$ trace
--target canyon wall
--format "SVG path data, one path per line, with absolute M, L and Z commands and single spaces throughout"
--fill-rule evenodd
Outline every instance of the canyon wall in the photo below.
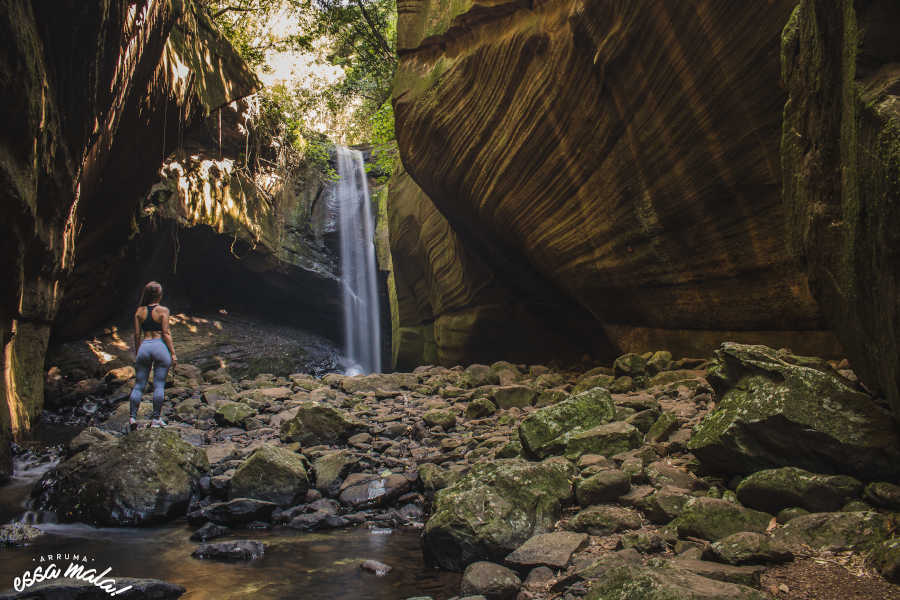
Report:
M 212 28 L 205 15 L 190 2 L 173 0 L 155 2 L 73 1 L 35 3 L 3 0 L 0 4 L 0 31 L 4 51 L 0 57 L 0 81 L 7 92 L 0 136 L 0 249 L 3 289 L 0 301 L 0 331 L 3 341 L 3 376 L 0 382 L 0 436 L 19 435 L 29 429 L 43 402 L 43 359 L 51 329 L 72 267 L 77 244 L 90 243 L 90 235 L 103 229 L 102 222 L 116 228 L 129 215 L 158 173 L 161 160 L 175 145 L 179 126 L 253 91 L 259 83 L 228 44 Z
M 900 416 L 900 36 L 900 4 L 892 0 L 803 0 L 783 32 L 783 77 L 790 95 L 785 106 L 781 150 L 786 223 L 793 251 L 805 264 L 811 288 L 848 353 L 854 369 L 870 388 L 882 391 Z
M 401 157 L 411 182 L 396 178 L 391 198 L 401 212 L 445 219 L 439 227 L 420 227 L 418 245 L 408 244 L 402 219 L 392 219 L 392 245 L 407 247 L 433 280 L 412 278 L 403 291 L 397 269 L 400 324 L 408 328 L 431 319 L 435 324 L 474 300 L 456 295 L 490 286 L 510 291 L 519 303 L 573 305 L 601 326 L 609 353 L 667 348 L 677 355 L 705 354 L 724 339 L 791 347 L 794 351 L 829 356 L 842 353 L 810 291 L 805 268 L 789 250 L 781 192 L 781 124 L 786 95 L 780 81 L 780 37 L 795 5 L 795 0 L 665 2 L 642 0 L 461 1 L 407 0 L 399 3 L 398 40 L 400 61 L 393 98 Z M 407 337 L 411 355 L 427 357 L 419 348 L 423 339 L 455 362 L 486 358 L 412 332 Z M 454 337 L 477 339 L 494 321 L 490 318 L 460 322 Z M 490 359 L 522 344 L 518 337 L 489 347 Z M 444 267 L 462 254 L 464 267 Z

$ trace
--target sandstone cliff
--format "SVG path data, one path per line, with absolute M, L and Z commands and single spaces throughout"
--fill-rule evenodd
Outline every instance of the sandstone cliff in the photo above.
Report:
M 785 237 L 779 147 L 785 93 L 780 85 L 779 40 L 796 2 L 785 0 L 762 3 L 708 1 L 692 2 L 551 0 L 540 3 L 412 0 L 398 4 L 400 63 L 393 93 L 402 163 L 422 192 L 399 180 L 393 197 L 425 214 L 438 210 L 447 220 L 441 228 L 422 228 L 418 254 L 445 297 L 462 296 L 491 282 L 515 290 L 518 302 L 573 302 L 602 324 L 615 349 L 641 351 L 667 346 L 677 354 L 703 354 L 724 339 L 787 345 L 799 351 L 827 355 L 840 351 L 808 288 L 805 271 L 794 262 Z M 430 297 L 420 286 L 401 299 L 401 324 L 415 322 L 402 316 L 428 303 Z M 479 269 L 440 268 L 461 246 Z M 478 337 L 489 319 L 467 323 L 462 337 Z M 435 323 L 458 306 L 451 302 L 431 306 Z M 474 358 L 463 351 L 452 356 L 456 361 Z
M 0 3 L 0 33 L 6 50 L 0 59 L 0 81 L 7 92 L 0 144 L 0 179 L 4 201 L 0 202 L 0 227 L 3 291 L 0 301 L 0 332 L 3 338 L 3 376 L 0 385 L 0 432 L 16 434 L 27 430 L 42 404 L 43 358 L 49 335 L 72 266 L 76 243 L 88 242 L 79 233 L 102 230 L 97 223 L 118 227 L 156 175 L 160 159 L 174 146 L 179 118 L 184 122 L 255 90 L 258 82 L 192 3 L 179 1 L 123 3 L 108 0 L 99 2 L 30 3 L 5 0 Z
M 787 227 L 794 252 L 804 260 L 813 292 L 847 350 L 855 370 L 871 388 L 880 388 L 891 402 L 895 413 L 900 415 L 900 199 L 900 43 L 896 34 L 900 25 L 900 5 L 890 0 L 849 1 L 803 0 L 783 32 L 783 75 L 789 94 L 784 113 L 782 145 L 783 179 Z

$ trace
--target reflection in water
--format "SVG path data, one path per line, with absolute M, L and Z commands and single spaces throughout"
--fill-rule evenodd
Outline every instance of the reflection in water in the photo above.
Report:
M 188 540 L 191 530 L 183 524 L 156 528 L 95 528 L 83 525 L 41 524 L 47 534 L 30 547 L 0 550 L 0 589 L 11 587 L 14 578 L 35 567 L 33 558 L 52 553 L 86 554 L 96 560 L 90 565 L 103 569 L 111 567 L 111 577 L 123 576 L 157 578 L 184 586 L 188 591 L 182 598 L 187 600 L 268 599 L 303 598 L 307 600 L 346 598 L 379 600 L 398 599 L 419 595 L 430 595 L 440 599 L 455 595 L 460 575 L 427 569 L 423 564 L 418 532 L 410 530 L 395 530 L 391 535 L 377 535 L 363 529 L 346 530 L 321 534 L 284 531 L 244 533 L 267 544 L 265 555 L 261 560 L 243 563 L 231 563 L 194 559 L 189 556 L 196 544 Z M 385 562 L 394 568 L 387 576 L 377 577 L 358 568 L 361 562 L 370 558 Z M 64 560 L 59 566 L 65 567 L 69 562 Z
M 460 575 L 426 568 L 423 561 L 418 531 L 410 530 L 341 530 L 325 533 L 304 533 L 288 530 L 238 532 L 221 540 L 248 538 L 263 541 L 267 546 L 264 557 L 252 562 L 223 562 L 193 559 L 190 555 L 198 544 L 189 540 L 192 530 L 181 520 L 168 526 L 149 528 L 97 528 L 81 524 L 38 523 L 46 534 L 25 548 L 0 548 L 0 591 L 12 588 L 14 578 L 40 565 L 32 559 L 49 554 L 88 555 L 96 560 L 91 565 L 101 571 L 111 566 L 110 576 L 152 578 L 179 584 L 188 589 L 182 600 L 222 600 L 251 598 L 261 600 L 327 599 L 394 600 L 420 595 L 430 595 L 439 600 L 456 595 Z M 32 485 L 55 461 L 27 452 L 16 459 L 14 480 L 0 489 L 0 523 L 22 520 L 28 516 L 25 506 Z M 394 568 L 383 578 L 361 570 L 360 565 L 365 559 L 376 559 Z M 57 443 L 71 439 L 71 431 L 62 438 L 51 440 Z M 64 559 L 57 566 L 64 569 L 70 561 Z

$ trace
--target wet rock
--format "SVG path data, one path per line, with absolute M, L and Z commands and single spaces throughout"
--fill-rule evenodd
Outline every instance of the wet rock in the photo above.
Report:
M 497 409 L 496 405 L 488 398 L 479 398 L 470 402 L 466 407 L 466 417 L 474 419 L 475 418 L 483 418 L 493 415 Z
M 0 526 L 0 547 L 9 546 L 23 546 L 27 545 L 44 534 L 39 528 L 28 524 L 16 522 L 13 522 Z
M 724 537 L 710 546 L 710 554 L 715 560 L 733 565 L 772 563 L 777 564 L 793 560 L 793 553 L 782 543 L 760 533 L 750 532 L 740 532 Z
M 807 510 L 799 507 L 791 507 L 780 510 L 776 516 L 777 522 L 782 524 L 787 522 L 792 519 L 810 513 Z
M 91 582 L 72 579 L 56 579 L 37 583 L 22 592 L 0 592 L 0 600 L 107 600 L 111 595 Z M 117 592 L 115 598 L 127 600 L 175 600 L 182 596 L 186 590 L 182 586 L 154 579 L 143 579 L 124 577 L 115 577 L 116 590 L 126 590 Z
M 869 511 L 841 512 L 813 513 L 796 517 L 787 522 L 784 526 L 775 530 L 772 537 L 790 547 L 798 544 L 803 544 L 819 551 L 837 551 L 850 549 L 865 550 L 872 548 L 889 537 L 892 527 L 889 516 Z
M 563 452 L 570 437 L 575 434 L 611 421 L 615 414 L 615 408 L 608 390 L 595 388 L 570 397 L 566 400 L 557 404 L 537 410 L 526 418 L 519 427 L 518 432 L 524 450 L 530 455 L 540 458 Z
M 900 511 L 900 485 L 887 482 L 874 482 L 866 485 L 863 496 L 866 501 L 876 506 L 896 511 Z
M 514 407 L 524 408 L 532 405 L 538 393 L 533 389 L 527 386 L 521 385 L 506 385 L 495 388 L 493 394 L 493 400 L 500 409 L 508 409 Z
M 591 535 L 602 536 L 627 530 L 638 529 L 642 526 L 641 516 L 637 511 L 625 507 L 610 505 L 590 506 L 580 511 L 568 522 L 566 527 L 571 530 L 587 533 Z
M 410 489 L 410 481 L 403 475 L 393 474 L 385 476 L 361 473 L 354 473 L 347 477 L 340 488 L 339 499 L 342 504 L 355 508 L 365 508 L 389 504 Z
M 228 527 L 209 522 L 199 528 L 191 535 L 190 540 L 194 541 L 205 542 L 209 540 L 224 536 L 230 533 L 231 529 Z
M 689 500 L 685 505 L 680 515 L 673 521 L 680 537 L 689 536 L 715 541 L 735 533 L 744 531 L 765 532 L 768 525 L 772 518 L 769 514 L 746 508 L 734 503 L 719 499 L 702 497 Z
M 566 444 L 565 453 L 567 457 L 574 460 L 586 453 L 611 456 L 642 446 L 642 437 L 639 430 L 630 424 L 621 421 L 617 421 L 596 426 L 577 433 L 571 433 Z
M 900 537 L 893 537 L 890 539 L 886 540 L 875 546 L 868 559 L 869 564 L 875 568 L 885 579 L 895 584 L 900 584 Z
M 388 574 L 392 569 L 392 567 L 384 563 L 370 559 L 364 561 L 360 566 L 361 569 L 372 573 L 380 577 Z
M 438 426 L 446 430 L 452 429 L 456 424 L 456 414 L 454 411 L 447 409 L 434 409 L 425 412 L 422 416 L 423 420 L 429 427 Z
M 245 404 L 237 402 L 221 402 L 217 405 L 214 417 L 216 423 L 223 427 L 244 427 L 248 419 L 256 414 L 256 410 Z
M 238 498 L 226 502 L 214 503 L 202 508 L 199 517 L 217 524 L 230 526 L 243 525 L 256 521 L 268 521 L 277 507 L 275 503 L 256 499 Z
M 344 441 L 351 436 L 364 428 L 363 424 L 352 419 L 342 411 L 331 407 L 313 403 L 304 403 L 299 408 L 294 418 L 283 423 L 281 428 L 280 437 L 283 442 L 298 442 L 304 446 L 309 446 L 321 444 L 333 444 Z
M 582 533 L 564 532 L 553 532 L 551 533 L 539 534 L 530 538 L 523 544 L 505 558 L 504 563 L 522 567 L 532 567 L 541 565 L 559 569 L 565 568 L 573 554 L 588 542 L 588 536 Z
M 113 434 L 97 427 L 88 427 L 84 429 L 69 442 L 66 448 L 66 454 L 70 457 L 86 449 L 93 444 L 99 442 L 105 442 L 113 440 L 117 437 Z
M 858 497 L 862 489 L 862 483 L 852 477 L 844 475 L 833 476 L 816 474 L 805 470 L 793 467 L 782 468 L 759 471 L 745 478 L 736 489 L 738 499 L 746 506 L 774 514 L 785 508 L 792 507 L 801 507 L 812 512 L 826 512 L 837 511 L 851 499 Z
M 615 566 L 604 571 L 592 584 L 590 593 L 586 596 L 586 600 L 660 600 L 683 599 L 736 600 L 767 600 L 767 595 L 750 587 L 710 579 L 686 570 L 677 568 L 666 562 L 650 566 L 630 565 Z
M 252 540 L 234 540 L 231 541 L 208 543 L 200 545 L 192 552 L 191 556 L 195 558 L 204 559 L 231 560 L 255 560 L 261 558 L 264 554 L 265 548 L 265 544 L 261 542 Z
M 162 522 L 184 514 L 192 492 L 209 467 L 205 453 L 181 440 L 177 433 L 164 429 L 145 429 L 108 441 L 95 443 L 45 474 L 32 490 L 38 509 L 55 511 L 61 521 L 81 521 L 98 525 L 141 525 Z
M 617 377 L 608 388 L 610 392 L 617 394 L 622 394 L 634 390 L 636 385 L 634 379 L 624 374 L 623 376 Z
M 480 595 L 489 600 L 513 600 L 521 586 L 521 581 L 515 572 L 498 564 L 484 561 L 479 561 L 469 565 L 464 572 L 460 586 L 460 593 L 464 596 Z
M 589 477 L 577 481 L 575 487 L 576 499 L 581 506 L 586 506 L 614 501 L 629 491 L 631 484 L 631 477 L 622 471 L 613 469 L 602 471 Z
M 888 413 L 822 361 L 793 355 L 766 347 L 724 343 L 716 353 L 716 359 L 709 371 L 709 378 L 721 399 L 715 411 L 706 416 L 694 432 L 688 446 L 707 470 L 728 473 L 744 473 L 785 466 L 795 466 L 817 473 L 842 473 L 870 480 L 900 480 L 900 438 Z
M 577 383 L 571 393 L 576 394 L 598 387 L 609 389 L 616 378 L 612 374 L 602 373 L 596 373 L 592 375 L 586 373 Z
M 344 479 L 347 475 L 357 464 L 359 459 L 353 452 L 344 450 L 324 454 L 313 461 L 313 467 L 316 477 L 316 488 L 324 494 L 332 497 L 337 496 Z
M 565 460 L 549 459 L 537 464 L 518 459 L 501 459 L 489 463 L 477 464 L 460 481 L 436 494 L 432 516 L 425 525 L 423 536 L 423 548 L 428 561 L 449 570 L 461 570 L 468 564 L 477 560 L 500 560 L 532 536 L 549 530 L 560 516 L 563 504 L 572 498 L 571 480 L 575 468 Z
M 317 510 L 313 512 L 296 515 L 288 521 L 288 527 L 303 531 L 311 531 L 323 526 L 326 522 L 328 518 L 335 515 L 323 510 Z
M 272 445 L 264 445 L 257 449 L 253 453 L 236 471 L 231 479 L 229 489 L 229 498 L 251 498 L 270 501 L 282 506 L 294 504 L 304 498 L 309 487 L 309 482 L 305 466 L 300 456 L 281 447 Z

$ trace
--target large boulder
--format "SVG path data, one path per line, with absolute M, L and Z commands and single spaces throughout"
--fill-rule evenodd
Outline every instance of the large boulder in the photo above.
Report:
M 525 419 L 519 427 L 518 432 L 524 450 L 531 455 L 540 458 L 563 453 L 571 436 L 613 420 L 615 413 L 615 407 L 609 392 L 602 388 L 595 388 L 570 397 L 566 400 L 557 404 L 539 409 Z
M 293 504 L 303 499 L 309 487 L 308 477 L 304 463 L 299 455 L 282 447 L 271 445 L 264 445 L 257 449 L 236 471 L 230 481 L 229 490 L 229 498 L 251 498 L 269 501 L 284 506 Z
M 782 466 L 795 466 L 819 473 L 843 473 L 870 480 L 900 478 L 900 436 L 890 414 L 820 360 L 798 356 L 766 347 L 724 343 L 717 352 L 708 378 L 720 398 L 717 408 L 696 427 L 688 445 L 706 470 L 728 473 L 745 473 Z
M 775 539 L 789 546 L 807 546 L 819 551 L 869 550 L 888 538 L 893 529 L 891 516 L 869 511 L 835 512 L 813 513 L 796 517 L 787 522 L 783 527 L 776 529 L 773 535 Z
M 10 591 L 0 592 L 0 600 L 107 600 L 111 595 L 91 581 L 71 578 L 57 578 L 35 584 L 21 592 Z M 184 594 L 186 589 L 180 585 L 154 579 L 142 579 L 126 577 L 116 577 L 115 596 L 124 600 L 176 600 Z
M 681 513 L 673 522 L 677 528 L 679 536 L 691 536 L 714 541 L 724 538 L 735 533 L 747 531 L 760 533 L 765 532 L 772 518 L 769 514 L 746 508 L 740 505 L 726 500 L 706 497 L 698 497 L 690 500 L 685 504 Z
M 298 442 L 305 446 L 323 444 L 333 444 L 343 441 L 363 429 L 363 425 L 349 417 L 346 413 L 335 408 L 310 402 L 301 405 L 293 418 L 283 423 L 280 436 L 283 442 Z
M 548 532 L 560 515 L 563 505 L 571 500 L 574 468 L 568 461 L 552 458 L 539 463 L 529 462 L 519 459 L 500 459 L 489 463 L 475 465 L 470 472 L 456 483 L 436 493 L 433 512 L 424 529 L 423 546 L 427 560 L 445 569 L 459 571 L 472 562 L 480 560 L 499 561 L 535 534 Z
M 858 497 L 863 487 L 861 482 L 847 475 L 821 475 L 793 467 L 785 467 L 777 469 L 770 469 L 757 472 L 744 479 L 736 489 L 738 499 L 746 506 L 774 514 L 785 508 L 800 507 L 812 512 L 837 511 L 850 500 Z
M 55 512 L 61 521 L 81 521 L 97 525 L 143 525 L 162 522 L 185 514 L 191 494 L 208 468 L 206 453 L 183 441 L 174 431 L 163 429 L 146 429 L 109 441 L 95 443 L 45 474 L 32 491 L 38 508 Z
M 522 582 L 515 572 L 498 564 L 484 561 L 480 561 L 471 564 L 466 569 L 460 583 L 460 593 L 464 596 L 480 596 L 490 600 L 513 600 L 516 596 Z

